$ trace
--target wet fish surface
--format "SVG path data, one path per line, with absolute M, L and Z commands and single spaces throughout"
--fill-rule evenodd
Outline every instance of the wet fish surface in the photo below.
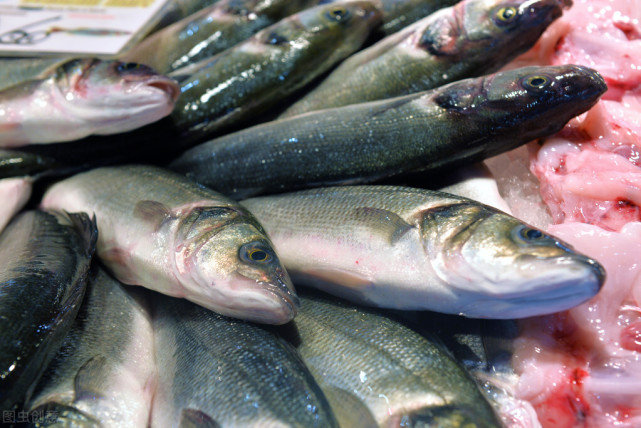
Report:
M 3 113 L 0 117 L 0 147 L 5 148 L 74 140 L 94 134 L 112 134 L 128 131 L 158 120 L 170 113 L 179 94 L 179 88 L 173 80 L 158 74 L 148 67 L 136 64 L 87 58 L 70 60 L 53 70 L 47 77 L 23 82 L 0 91 L 0 103 Z
M 64 215 L 32 210 L 24 212 L 15 217 L 0 235 L 0 258 L 3 266 L 0 272 L 0 392 L 0 408 L 8 411 L 29 398 L 36 383 L 49 362 L 54 356 L 71 326 L 80 306 L 85 289 L 90 262 L 94 252 L 97 232 L 95 222 L 83 213 Z
M 284 0 L 220 0 L 211 6 L 185 18 L 150 36 L 136 46 L 121 59 L 145 64 L 162 73 L 168 73 L 212 56 L 248 38 L 261 29 L 318 2 L 318 0 L 298 0 L 294 1 Z
M 223 317 L 189 302 L 158 295 L 154 307 L 155 345 L 159 377 L 158 386 L 153 405 L 151 427 L 197 426 L 204 427 L 286 426 L 291 427 L 338 427 L 335 418 L 324 395 L 294 349 L 282 339 L 257 325 Z
M 291 340 L 330 401 L 342 426 L 380 427 L 387 426 L 483 427 L 500 427 L 501 423 L 469 374 L 435 341 L 424 337 L 388 317 L 366 309 L 354 307 L 319 296 L 304 294 L 299 314 L 288 332 L 282 327 L 284 336 Z
M 229 129 L 256 114 L 263 112 L 270 106 L 302 87 L 360 47 L 373 27 L 380 22 L 380 13 L 370 2 L 355 1 L 314 7 L 298 13 L 262 30 L 247 40 L 211 58 L 180 69 L 169 75 L 180 82 L 181 95 L 172 114 L 168 118 L 183 144 L 202 139 L 214 133 Z
M 23 152 L 14 150 L 4 150 L 0 149 L 0 179 L 4 178 L 20 176 L 33 175 L 48 170 L 56 165 L 56 161 L 51 158 L 34 153 Z
M 33 185 L 33 180 L 29 177 L 12 177 L 0 179 L 0 201 L 2 201 L 0 208 L 0 233 L 14 215 L 18 213 L 27 203 L 31 197 Z
M 150 416 L 152 396 L 155 387 L 156 369 L 153 350 L 154 342 L 147 296 L 142 289 L 123 286 L 103 269 L 97 265 L 93 280 L 89 280 L 85 299 L 72 328 L 66 337 L 60 351 L 47 370 L 29 406 L 29 413 L 51 415 L 37 426 L 75 426 L 72 421 L 83 421 L 86 426 L 112 426 L 136 428 L 147 425 Z
M 394 309 L 425 310 L 483 318 L 521 318 L 556 312 L 573 307 L 596 295 L 605 280 L 605 271 L 598 262 L 573 250 L 569 245 L 498 210 L 462 197 L 416 188 L 368 185 L 332 187 L 247 199 L 241 203 L 254 214 L 265 228 L 294 282 L 302 286 L 311 286 L 361 304 Z
M 149 166 L 132 165 L 128 166 L 97 168 L 74 176 L 53 185 L 43 197 L 42 206 L 65 210 L 95 213 L 100 233 L 97 248 L 97 255 L 120 281 L 126 284 L 143 286 L 165 294 L 185 298 L 222 314 L 267 323 L 284 323 L 292 319 L 296 312 L 297 298 L 290 280 L 262 227 L 248 211 L 232 200 L 165 169 Z
M 11 57 L 0 57 L 0 90 L 7 88 L 26 81 L 43 77 L 43 75 L 61 65 L 70 58 L 33 58 Z
M 428 91 L 387 100 L 328 109 L 262 124 L 203 143 L 186 151 L 170 164 L 170 168 L 222 193 L 240 199 L 256 195 L 330 184 L 369 182 L 382 178 L 418 170 L 436 172 L 479 161 L 558 131 L 568 120 L 592 107 L 607 88 L 598 72 L 582 66 L 564 65 L 547 67 L 528 67 L 460 81 Z
M 390 98 L 432 89 L 460 79 L 478 76 L 496 71 L 518 55 L 532 47 L 546 28 L 562 14 L 562 6 L 558 0 L 464 0 L 452 7 L 442 9 L 407 28 L 350 57 L 343 62 L 311 92 L 288 108 L 279 118 L 290 117 L 310 111 L 364 102 Z

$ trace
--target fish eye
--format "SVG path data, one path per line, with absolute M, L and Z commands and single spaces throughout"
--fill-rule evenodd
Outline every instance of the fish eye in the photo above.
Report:
M 271 262 L 273 257 L 272 251 L 263 244 L 259 242 L 244 244 L 240 249 L 240 255 L 241 259 L 249 263 L 255 263 L 266 264 Z
M 523 86 L 527 89 L 542 89 L 546 87 L 551 81 L 549 78 L 543 75 L 535 75 L 527 77 L 522 80 Z
M 128 63 L 119 63 L 116 69 L 120 72 L 130 71 L 138 69 L 141 66 L 137 63 L 130 62 Z
M 267 38 L 268 44 L 275 45 L 285 44 L 288 43 L 288 39 L 285 37 L 275 32 L 271 32 Z
M 515 20 L 518 16 L 518 11 L 516 7 L 512 6 L 500 7 L 495 14 L 495 22 L 500 25 L 503 24 L 508 24 Z
M 337 6 L 332 8 L 326 12 L 325 16 L 331 21 L 341 22 L 346 20 L 350 17 L 350 13 L 346 8 L 341 6 Z
M 515 227 L 513 232 L 516 237 L 518 241 L 524 242 L 529 244 L 536 243 L 548 240 L 548 235 L 537 229 L 522 225 Z

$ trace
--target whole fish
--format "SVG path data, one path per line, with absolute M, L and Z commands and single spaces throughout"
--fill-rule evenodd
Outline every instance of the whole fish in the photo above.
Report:
M 0 149 L 0 179 L 4 178 L 37 174 L 56 166 L 56 161 L 51 158 L 37 154 L 12 150 L 4 150 Z
M 13 217 L 17 213 L 24 207 L 30 198 L 32 193 L 33 181 L 29 176 L 23 177 L 13 177 L 0 179 L 0 201 L 3 201 L 0 205 L 0 233 Z
M 294 283 L 316 287 L 358 303 L 394 309 L 425 310 L 483 318 L 520 318 L 556 312 L 573 307 L 591 298 L 600 290 L 605 278 L 604 268 L 594 260 L 573 250 L 569 245 L 500 211 L 465 198 L 438 192 L 407 187 L 370 185 L 333 187 L 248 199 L 241 203 L 264 225 Z
M 219 132 L 264 111 L 272 105 L 302 87 L 359 48 L 371 30 L 380 20 L 380 13 L 371 3 L 364 1 L 355 1 L 314 7 L 298 13 L 262 30 L 247 40 L 211 58 L 178 70 L 170 75 L 180 81 L 181 95 L 169 120 L 176 129 L 183 144 L 206 137 L 215 132 Z
M 298 304 L 297 297 L 290 280 L 262 227 L 248 211 L 234 201 L 174 173 L 157 167 L 132 165 L 128 166 L 97 168 L 56 183 L 44 195 L 41 206 L 63 210 L 95 213 L 100 234 L 97 246 L 97 255 L 122 283 L 141 286 L 169 295 L 182 297 L 222 314 L 260 322 L 278 324 L 287 322 L 294 317 Z
M 280 118 L 290 117 L 310 111 L 394 97 L 427 90 L 465 78 L 483 75 L 497 70 L 514 58 L 532 47 L 546 28 L 562 14 L 562 5 L 559 0 L 463 0 L 454 6 L 440 10 L 399 32 L 352 56 L 339 65 L 320 85 L 282 113 Z
M 14 218 L 0 236 L 0 258 L 2 265 L 0 272 L 0 360 L 0 408 L 10 411 L 15 405 L 28 400 L 36 383 L 60 346 L 78 311 L 84 294 L 89 265 L 94 251 L 97 231 L 94 223 L 85 213 L 62 215 L 39 211 L 27 211 Z
M 248 38 L 261 29 L 275 23 L 279 20 L 314 4 L 319 0 L 221 0 L 213 5 L 181 20 L 148 37 L 121 58 L 122 60 L 146 64 L 162 73 L 168 73 L 216 54 Z
M 330 402 L 342 427 L 376 427 L 409 426 L 490 428 L 502 426 L 491 407 L 469 374 L 440 346 L 392 319 L 369 310 L 353 307 L 313 295 L 305 295 L 302 299 L 301 309 L 289 332 L 283 332 L 294 344 Z
M 148 67 L 130 63 L 92 59 L 79 59 L 68 61 L 54 70 L 48 77 L 23 82 L 0 91 L 0 148 L 74 140 L 93 134 L 111 134 L 127 131 L 155 121 L 169 114 L 179 94 L 178 85 L 169 78 L 159 75 Z
M 49 414 L 52 420 L 45 420 L 39 426 L 73 426 L 73 420 L 84 420 L 87 426 L 134 428 L 147 426 L 150 417 L 152 396 L 155 389 L 156 371 L 153 348 L 154 340 L 147 299 L 142 289 L 126 288 L 97 266 L 99 270 L 88 283 L 86 295 L 77 317 L 60 350 L 44 375 L 28 408 L 30 413 L 41 415 Z
M 153 404 L 151 427 L 273 427 L 330 428 L 338 426 L 324 395 L 294 349 L 282 339 L 257 325 L 226 318 L 185 301 L 157 295 L 154 308 L 155 345 L 158 370 L 158 385 Z
M 238 199 L 258 194 L 330 184 L 366 182 L 416 170 L 436 172 L 475 162 L 559 131 L 568 120 L 592 107 L 607 88 L 604 80 L 596 71 L 582 66 L 563 65 L 546 67 L 528 67 L 460 81 L 428 91 L 391 99 L 318 111 L 259 125 L 206 142 L 187 151 L 170 164 L 171 169 L 186 174 L 198 182 Z

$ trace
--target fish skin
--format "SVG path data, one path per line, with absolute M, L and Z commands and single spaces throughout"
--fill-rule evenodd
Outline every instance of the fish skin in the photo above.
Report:
M 29 177 L 12 177 L 0 179 L 0 201 L 2 201 L 0 208 L 0 233 L 13 217 L 16 214 L 24 207 L 31 197 L 33 186 L 33 180 Z
M 4 111 L 0 123 L 0 148 L 10 148 L 33 144 L 42 144 L 74 140 L 94 134 L 104 135 L 128 131 L 158 120 L 170 113 L 179 94 L 178 84 L 145 66 L 117 61 L 86 58 L 71 60 L 54 69 L 48 76 L 19 83 L 0 92 L 0 103 Z
M 124 286 L 112 277 L 100 266 L 96 266 L 96 271 L 87 286 L 86 295 L 77 317 L 60 350 L 44 375 L 28 408 L 30 413 L 51 414 L 56 417 L 43 421 L 36 426 L 70 426 L 73 420 L 88 420 L 90 426 L 133 428 L 146 426 L 150 416 L 152 396 L 156 380 L 156 369 L 153 352 L 154 341 L 148 297 L 142 289 Z
M 31 58 L 13 57 L 0 57 L 0 91 L 20 83 L 30 80 L 42 78 L 56 68 L 71 58 L 53 58 L 35 57 Z
M 433 311 L 479 318 L 521 318 L 562 311 L 586 301 L 599 291 L 605 278 L 605 272 L 598 262 L 575 251 L 567 244 L 500 211 L 465 198 L 438 192 L 407 187 L 367 185 L 332 187 L 247 199 L 241 203 L 257 217 L 268 233 L 294 283 L 314 287 L 360 304 L 393 309 Z
M 343 62 L 311 92 L 285 110 L 278 118 L 291 117 L 310 111 L 390 98 L 432 89 L 465 78 L 479 76 L 496 71 L 520 54 L 532 47 L 546 28 L 563 14 L 561 3 L 557 0 L 464 0 L 452 7 L 442 9 L 401 31 L 350 57 Z M 514 17 L 507 23 L 497 19 L 505 9 L 514 10 Z
M 19 176 L 32 175 L 45 171 L 56 166 L 56 161 L 51 158 L 34 153 L 23 152 L 14 150 L 4 150 L 0 149 L 0 179 Z
M 145 64 L 165 74 L 212 56 L 248 38 L 261 29 L 273 24 L 279 20 L 315 4 L 318 0 L 221 0 L 213 5 L 183 19 L 148 37 L 122 57 L 123 60 Z
M 324 110 L 266 123 L 214 139 L 189 149 L 171 163 L 170 168 L 186 175 L 198 182 L 237 199 L 263 194 L 324 185 L 362 183 L 413 171 L 429 171 L 433 173 L 476 162 L 557 132 L 573 117 L 589 109 L 606 89 L 604 79 L 595 71 L 582 66 L 565 65 L 548 67 L 528 67 L 460 81 L 432 90 L 391 99 Z M 528 79 L 538 79 L 543 88 L 526 87 Z
M 84 213 L 63 215 L 40 211 L 27 211 L 15 217 L 0 236 L 0 258 L 3 264 L 0 277 L 0 332 L 0 408 L 9 410 L 29 399 L 35 385 L 48 363 L 54 356 L 71 326 L 80 306 L 85 289 L 90 262 L 94 252 L 97 232 L 95 222 Z
M 380 22 L 380 12 L 370 3 L 364 0 L 313 7 L 284 19 L 260 31 L 250 38 L 211 58 L 178 70 L 169 75 L 180 82 L 181 96 L 168 120 L 177 131 L 181 144 L 186 145 L 237 125 L 241 121 L 249 119 L 305 85 L 360 47 L 373 27 Z
M 228 427 L 334 427 L 338 426 L 325 397 L 294 349 L 278 336 L 258 325 L 226 318 L 186 301 L 155 295 L 154 314 L 155 345 L 159 376 L 157 393 L 154 398 L 151 423 L 152 428 L 181 426 Z M 187 420 L 194 424 L 185 424 Z
M 132 165 L 126 166 L 97 168 L 54 184 L 44 195 L 41 206 L 67 210 L 95 213 L 100 233 L 97 246 L 97 256 L 122 283 L 141 286 L 169 295 L 185 298 L 224 315 L 260 322 L 278 324 L 287 322 L 294 317 L 298 303 L 296 293 L 290 280 L 262 227 L 248 211 L 235 202 L 168 170 L 152 166 Z
M 372 426 L 489 427 L 499 427 L 501 424 L 469 374 L 433 339 L 426 338 L 388 317 L 367 309 L 354 307 L 316 294 L 305 293 L 302 297 L 301 309 L 296 319 L 290 324 L 279 329 L 295 346 L 334 408 L 342 409 L 336 412 L 341 426 Z M 366 425 L 353 422 L 348 414 L 357 412 L 358 408 L 350 410 L 348 406 L 360 401 L 363 408 L 358 413 L 368 410 L 373 421 Z M 343 420 L 340 415 L 347 415 Z

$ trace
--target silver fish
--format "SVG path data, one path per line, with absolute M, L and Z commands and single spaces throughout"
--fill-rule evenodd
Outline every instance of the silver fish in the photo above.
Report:
M 72 421 L 84 421 L 87 426 L 134 428 L 146 426 L 150 417 L 152 398 L 156 382 L 156 367 L 153 350 L 154 340 L 147 298 L 142 289 L 123 286 L 105 272 L 103 268 L 98 267 L 97 272 L 89 282 L 85 299 L 72 328 L 66 337 L 60 351 L 47 370 L 28 408 L 30 413 L 38 415 L 43 419 L 38 426 L 75 426 Z
M 262 227 L 248 211 L 233 201 L 170 171 L 151 166 L 120 166 L 94 169 L 54 184 L 44 195 L 41 206 L 72 211 L 95 213 L 100 233 L 97 246 L 97 255 L 122 283 L 139 285 L 173 296 L 182 297 L 222 314 L 265 323 L 286 323 L 295 316 L 297 304 L 297 297 L 290 280 Z
M 330 428 L 338 426 L 325 397 L 296 352 L 290 345 L 272 333 L 256 325 L 223 317 L 188 302 L 157 295 L 154 304 L 155 345 L 159 379 L 152 410 L 151 427 L 273 427 Z
M 556 312 L 575 306 L 591 298 L 600 290 L 605 278 L 605 271 L 596 261 L 574 251 L 569 245 L 502 212 L 468 199 L 434 191 L 397 186 L 344 186 L 247 199 L 241 203 L 257 217 L 274 243 L 282 261 L 295 283 L 312 286 L 359 303 L 387 308 L 425 310 L 484 318 L 520 318 Z

